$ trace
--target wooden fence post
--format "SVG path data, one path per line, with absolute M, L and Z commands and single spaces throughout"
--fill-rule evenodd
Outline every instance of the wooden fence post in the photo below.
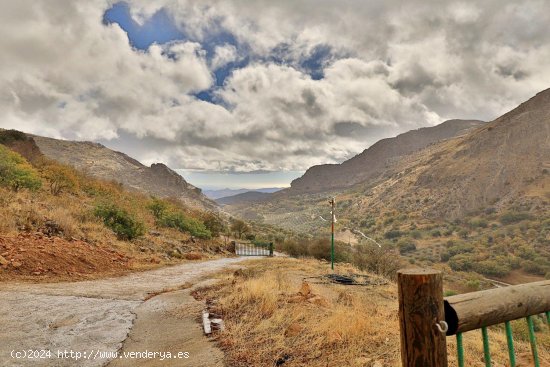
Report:
M 398 271 L 399 316 L 400 320 L 401 350 L 402 367 L 447 367 L 446 335 L 438 330 L 436 324 L 445 320 L 443 298 L 442 275 L 440 271 L 428 269 L 407 269 Z

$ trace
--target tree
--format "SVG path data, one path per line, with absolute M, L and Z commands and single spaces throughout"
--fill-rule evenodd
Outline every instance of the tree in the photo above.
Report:
M 231 227 L 231 231 L 237 234 L 239 239 L 241 239 L 243 235 L 249 232 L 250 228 L 244 221 L 236 219 L 237 220 L 233 220 Z
M 33 190 L 40 188 L 42 183 L 35 168 L 30 165 L 21 155 L 12 151 L 5 147 L 0 145 L 0 185 L 11 187 L 15 192 L 22 188 Z
M 212 212 L 208 212 L 207 214 L 203 216 L 203 221 L 207 229 L 211 232 L 213 237 L 217 237 L 226 230 L 226 226 L 224 222 L 222 217 L 218 214 Z
M 46 177 L 50 184 L 50 192 L 56 196 L 67 190 L 74 190 L 77 186 L 77 178 L 74 171 L 71 167 L 57 164 L 52 164 L 45 167 L 44 171 Z

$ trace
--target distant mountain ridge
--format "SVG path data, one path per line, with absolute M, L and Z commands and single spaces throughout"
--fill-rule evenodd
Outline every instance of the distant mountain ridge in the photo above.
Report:
M 128 189 L 144 192 L 163 198 L 173 197 L 183 202 L 187 205 L 201 209 L 216 209 L 216 204 L 205 196 L 200 189 L 190 184 L 181 176 L 162 163 L 157 163 L 147 167 L 135 159 L 123 153 L 112 150 L 98 143 L 81 141 L 72 141 L 49 138 L 33 135 L 29 135 L 33 138 L 40 150 L 46 157 L 74 167 L 94 177 L 106 180 L 111 180 L 119 182 Z
M 203 190 L 203 194 L 209 198 L 215 200 L 227 197 L 229 197 L 248 192 L 274 193 L 283 189 L 279 187 L 270 187 L 272 188 L 248 189 L 230 189 L 228 188 L 216 190 Z
M 345 188 L 373 178 L 380 174 L 395 160 L 402 156 L 410 154 L 437 142 L 464 134 L 483 125 L 485 122 L 477 120 L 449 120 L 435 126 L 422 128 L 404 133 L 392 138 L 381 139 L 370 147 L 354 157 L 340 164 L 329 164 L 314 166 L 308 169 L 303 176 L 292 181 L 288 194 L 300 193 L 313 193 Z
M 242 193 L 227 197 L 220 198 L 215 200 L 218 204 L 223 205 L 245 204 L 248 203 L 256 202 L 269 199 L 272 195 L 272 193 L 268 193 L 255 191 L 249 191 Z

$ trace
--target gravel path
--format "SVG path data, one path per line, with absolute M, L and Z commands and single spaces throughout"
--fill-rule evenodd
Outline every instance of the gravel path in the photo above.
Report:
M 128 335 L 136 317 L 136 310 L 149 295 L 197 281 L 204 276 L 243 261 L 243 258 L 227 258 L 197 263 L 189 263 L 146 272 L 134 273 L 123 277 L 68 283 L 33 284 L 17 283 L 0 284 L 0 366 L 105 366 L 112 358 L 104 354 L 117 352 Z M 34 352 L 29 355 L 29 351 L 51 351 L 50 357 L 46 352 Z M 59 358 L 66 350 L 67 358 Z M 19 358 L 15 358 L 15 352 L 19 352 Z

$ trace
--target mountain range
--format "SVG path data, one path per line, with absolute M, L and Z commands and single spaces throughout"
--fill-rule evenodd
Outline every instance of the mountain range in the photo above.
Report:
M 419 129 L 402 134 L 394 138 L 383 139 L 353 158 L 340 164 L 313 166 L 303 176 L 293 181 L 290 188 L 276 193 L 256 203 L 247 202 L 243 203 L 235 202 L 224 208 L 233 214 L 274 224 L 291 223 L 302 214 L 302 222 L 314 216 L 308 209 L 319 201 L 324 203 L 326 196 L 340 196 L 349 202 L 348 215 L 358 217 L 364 216 L 366 212 L 382 213 L 391 210 L 406 213 L 417 213 L 430 217 L 459 218 L 473 211 L 490 206 L 500 211 L 515 206 L 546 208 L 550 197 L 550 96 L 550 90 L 545 90 L 504 115 L 488 123 L 476 120 L 450 120 L 436 126 Z
M 271 188 L 249 189 L 244 188 L 238 189 L 229 189 L 229 188 L 213 190 L 203 190 L 204 195 L 213 200 L 229 197 L 241 194 L 248 192 L 273 193 L 281 190 L 284 188 L 276 187 Z

